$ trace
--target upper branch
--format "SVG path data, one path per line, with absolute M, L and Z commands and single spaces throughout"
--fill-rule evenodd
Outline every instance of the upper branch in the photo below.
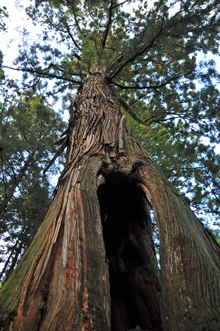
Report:
M 55 161 L 57 158 L 57 157 L 61 155 L 61 154 L 67 146 L 68 144 L 68 136 L 64 137 L 66 138 L 60 140 L 60 141 L 56 142 L 56 144 L 60 143 L 61 141 L 62 140 L 62 145 L 59 147 L 54 156 L 50 161 L 46 167 L 43 171 L 44 175 L 47 171 Z
M 79 25 L 79 23 L 76 16 L 73 6 L 70 6 L 72 10 L 75 22 L 77 28 L 79 33 L 82 33 L 82 31 Z
M 69 35 L 75 46 L 79 51 L 80 49 L 72 34 L 68 25 L 66 23 L 66 28 Z M 74 53 L 74 56 L 79 60 L 81 60 L 80 56 L 78 54 Z
M 158 115 L 154 115 L 149 118 L 146 120 L 141 119 L 134 111 L 122 98 L 118 97 L 118 99 L 122 106 L 131 116 L 131 117 L 139 123 L 145 126 L 149 126 L 150 125 L 154 122 L 158 122 L 160 120 L 164 117 L 164 114 L 161 114 L 159 119 L 158 117 L 157 119 Z
M 157 34 L 153 37 L 151 41 L 148 45 L 144 47 L 138 52 L 137 52 L 122 63 L 115 69 L 108 79 L 109 82 L 111 82 L 114 77 L 123 70 L 123 69 L 128 63 L 132 63 L 138 56 L 140 56 L 147 51 L 150 50 L 157 38 L 161 35 L 163 28 L 164 18 L 162 21 L 161 27 Z
M 139 52 L 135 54 L 129 58 L 117 67 L 111 75 L 110 74 L 109 81 L 112 81 L 113 78 L 122 71 L 125 66 L 129 63 L 133 62 L 137 57 L 141 55 L 146 51 L 151 48 L 153 44 L 156 39 L 154 38 L 150 44 L 144 48 Z
M 36 70 L 38 69 L 22 68 L 15 68 L 7 66 L 2 66 L 5 68 L 17 71 L 29 72 L 30 73 L 35 74 L 39 77 L 44 77 L 60 79 L 66 81 L 80 85 L 82 85 L 83 84 L 79 81 L 74 80 L 69 78 L 64 77 L 54 74 L 48 73 L 41 71 Z
M 108 35 L 112 20 L 112 14 L 113 4 L 114 0 L 111 0 L 111 4 L 109 10 L 109 17 L 105 31 L 102 43 L 102 49 L 105 48 L 105 45 Z
M 121 5 L 122 5 L 128 1 L 126 0 L 112 7 L 112 9 L 119 7 Z
M 146 89 L 155 89 L 165 86 L 171 82 L 172 81 L 174 81 L 182 77 L 182 75 L 178 76 L 173 78 L 171 78 L 167 81 L 159 85 L 140 86 L 139 85 L 131 86 L 124 86 L 114 82 L 111 82 L 112 84 L 121 88 L 122 89 L 137 89 L 141 90 Z M 190 73 L 184 73 L 184 75 L 185 75 Z

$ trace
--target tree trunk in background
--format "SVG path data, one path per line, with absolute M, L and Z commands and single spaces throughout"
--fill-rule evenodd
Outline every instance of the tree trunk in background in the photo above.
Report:
M 172 331 L 187 330 L 219 330 L 220 320 L 220 247 L 193 214 L 187 204 L 161 174 L 142 147 L 130 135 L 127 128 L 116 97 L 100 73 L 87 76 L 75 110 L 71 114 L 68 136 L 67 162 L 59 181 L 59 190 L 32 244 L 9 279 L 4 285 L 0 296 L 1 316 L 1 330 L 43 331 L 80 330 L 126 331 L 138 326 L 149 331 L 166 330 Z M 160 235 L 161 272 L 158 270 L 151 230 L 150 207 L 154 209 Z

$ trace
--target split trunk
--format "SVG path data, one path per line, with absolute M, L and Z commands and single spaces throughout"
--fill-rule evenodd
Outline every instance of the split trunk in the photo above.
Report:
M 97 73 L 86 77 L 76 108 L 71 107 L 71 114 L 67 136 L 63 138 L 61 149 L 67 144 L 67 159 L 65 168 L 60 178 L 57 194 L 32 244 L 11 276 L 2 288 L 0 299 L 1 330 L 43 331 L 86 330 L 126 331 L 139 325 L 142 329 L 150 331 L 167 330 L 171 331 L 202 330 L 218 331 L 220 327 L 220 247 L 194 215 L 185 201 L 157 169 L 151 159 L 139 143 L 134 140 L 128 130 L 116 96 L 101 74 Z M 152 236 L 152 228 L 150 209 L 154 210 L 160 237 L 160 255 L 161 271 L 158 268 Z

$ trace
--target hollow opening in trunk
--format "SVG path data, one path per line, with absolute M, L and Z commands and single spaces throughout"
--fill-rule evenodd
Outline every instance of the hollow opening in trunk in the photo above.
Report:
M 106 258 L 109 262 L 110 289 L 111 301 L 111 331 L 126 331 L 132 329 L 139 325 L 141 329 L 151 331 L 161 330 L 160 310 L 159 299 L 160 286 L 159 281 L 159 274 L 153 240 L 152 239 L 152 226 L 150 214 L 150 207 L 145 195 L 134 176 L 125 176 L 119 173 L 114 172 L 105 177 L 105 183 L 99 186 L 98 192 L 106 253 Z

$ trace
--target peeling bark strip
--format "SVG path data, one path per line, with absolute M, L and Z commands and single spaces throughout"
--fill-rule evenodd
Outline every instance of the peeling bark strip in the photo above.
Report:
M 128 131 L 116 97 L 100 74 L 96 73 L 86 78 L 75 110 L 71 109 L 70 123 L 66 138 L 57 143 L 68 145 L 66 166 L 60 178 L 58 192 L 33 242 L 9 280 L 4 284 L 0 297 L 0 322 L 1 330 L 20 331 L 46 331 L 81 330 L 126 331 L 133 328 L 138 324 L 141 328 L 149 331 L 170 330 L 168 331 L 203 330 L 218 331 L 220 323 L 220 250 L 218 245 L 195 217 L 187 205 L 175 190 L 159 172 L 142 146 L 133 139 Z M 154 209 L 160 234 L 161 248 L 161 275 L 158 271 L 151 231 L 150 206 Z

